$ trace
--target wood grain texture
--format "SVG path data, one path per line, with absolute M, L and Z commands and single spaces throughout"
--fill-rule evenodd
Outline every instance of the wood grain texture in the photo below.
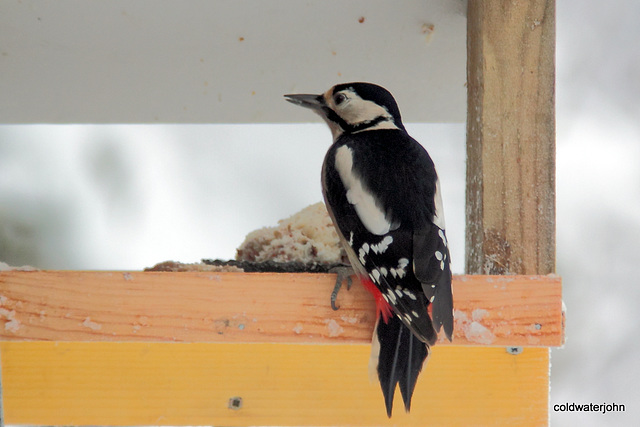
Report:
M 370 346 L 364 345 L 97 343 L 5 342 L 1 344 L 5 390 L 6 423 L 11 424 L 44 425 L 216 425 L 239 426 L 247 425 L 462 426 L 538 426 L 546 424 L 548 417 L 548 374 L 549 352 L 547 348 L 526 348 L 520 355 L 510 355 L 502 348 L 436 346 L 416 386 L 411 413 L 405 415 L 398 391 L 395 402 L 393 418 L 387 419 L 379 384 L 369 382 L 367 370 Z M 228 409 L 228 402 L 231 397 L 242 397 L 242 407 L 237 410 Z
M 555 0 L 538 0 L 523 2 L 478 0 L 468 2 L 468 55 L 467 68 L 468 90 L 467 145 L 467 225 L 466 245 L 467 253 L 466 272 L 470 274 L 547 274 L 555 272 L 555 58 Z
M 358 283 L 350 291 L 342 290 L 338 297 L 339 311 L 330 309 L 329 298 L 336 276 L 332 274 L 214 273 L 95 272 L 79 271 L 38 271 L 34 272 L 0 272 L 0 340 L 72 341 L 197 342 L 296 343 L 369 343 L 375 322 L 375 305 L 370 295 Z M 554 276 L 455 276 L 453 285 L 455 312 L 454 345 L 534 346 L 560 346 L 563 341 L 561 279 Z M 441 338 L 441 344 L 449 343 Z

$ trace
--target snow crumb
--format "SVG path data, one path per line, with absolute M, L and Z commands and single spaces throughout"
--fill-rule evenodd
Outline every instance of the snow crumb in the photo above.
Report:
M 463 311 L 457 309 L 455 310 L 454 311 L 454 320 L 464 323 L 468 322 L 468 318 L 467 314 Z
M 485 309 L 474 309 L 472 313 L 472 320 L 476 322 L 478 322 L 488 315 L 488 311 Z
M 21 326 L 19 321 L 15 319 L 14 319 L 7 321 L 5 324 L 5 330 L 15 333 L 20 327 Z
M 355 316 L 340 316 L 341 320 L 346 323 L 353 324 L 357 323 L 359 319 Z
M 15 333 L 21 326 L 19 321 L 15 318 L 16 314 L 15 310 L 8 310 L 4 308 L 0 308 L 0 315 L 6 318 L 5 326 L 5 330 L 11 332 Z
M 296 261 L 306 264 L 336 264 L 344 261 L 346 256 L 339 242 L 339 238 L 326 209 L 322 202 L 318 202 L 287 218 L 279 221 L 277 226 L 259 229 L 251 232 L 237 250 L 236 260 L 241 261 L 262 262 L 266 261 L 287 262 Z
M 327 325 L 329 332 L 329 337 L 335 337 L 339 336 L 344 332 L 344 328 L 343 328 L 333 319 L 329 319 L 331 320 L 324 320 Z
M 471 342 L 488 345 L 493 343 L 495 339 L 495 335 L 486 327 L 479 322 L 488 314 L 488 311 L 484 309 L 475 309 L 472 313 L 470 321 L 469 316 L 464 312 L 456 309 L 454 313 L 454 318 L 456 321 L 456 329 L 463 331 L 466 339 Z
M 11 266 L 8 264 L 4 262 L 0 262 L 0 271 L 38 271 L 38 269 L 34 267 L 28 265 L 18 266 Z
M 490 344 L 494 341 L 495 337 L 491 332 L 491 331 L 481 324 L 479 322 L 473 321 L 465 331 L 465 336 L 469 341 L 481 344 Z
M 301 323 L 297 323 L 293 329 L 293 332 L 297 334 L 301 334 L 303 330 L 303 327 Z
M 100 330 L 102 327 L 102 325 L 95 322 L 91 321 L 90 317 L 86 317 L 88 318 L 85 318 L 82 324 L 85 327 L 89 328 L 93 330 Z

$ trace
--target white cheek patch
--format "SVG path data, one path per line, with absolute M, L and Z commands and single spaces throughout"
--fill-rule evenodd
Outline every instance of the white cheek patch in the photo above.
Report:
M 352 88 L 341 91 L 348 98 L 345 102 L 337 106 L 333 99 L 331 90 L 324 94 L 325 99 L 330 108 L 336 112 L 344 121 L 350 125 L 356 125 L 371 121 L 380 117 L 384 117 L 388 119 L 379 123 L 371 128 L 367 128 L 367 130 L 378 129 L 399 129 L 394 123 L 392 116 L 386 108 L 372 101 L 362 99 Z
M 391 116 L 385 108 L 371 101 L 358 98 L 346 104 L 344 109 L 341 109 L 340 114 L 347 123 L 354 125 L 359 123 L 373 120 L 381 116 L 384 117 L 391 118 Z
M 364 188 L 361 181 L 353 172 L 353 154 L 351 149 L 345 145 L 336 150 L 335 165 L 336 169 L 347 192 L 346 196 L 349 203 L 353 205 L 360 220 L 368 231 L 376 235 L 382 235 L 388 233 L 394 224 L 392 224 L 386 219 L 385 214 L 376 204 L 376 200 L 372 194 Z

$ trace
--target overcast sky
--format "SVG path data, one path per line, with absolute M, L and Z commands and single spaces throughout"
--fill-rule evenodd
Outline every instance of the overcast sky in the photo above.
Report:
M 578 402 L 625 403 L 627 412 L 614 414 L 551 413 L 553 425 L 636 425 L 640 417 L 640 346 L 637 339 L 640 329 L 638 305 L 640 301 L 639 275 L 640 255 L 640 65 L 640 27 L 636 24 L 640 13 L 640 2 L 629 0 L 608 2 L 558 1 L 557 9 L 557 270 L 563 278 L 564 299 L 567 306 L 567 337 L 564 349 L 552 350 L 552 378 L 551 403 Z
M 0 260 L 15 265 L 30 264 L 40 268 L 73 269 L 139 269 L 167 259 L 191 262 L 204 258 L 231 258 L 248 231 L 272 224 L 321 199 L 318 171 L 331 136 L 321 123 L 307 125 L 187 126 L 0 126 Z M 640 36 L 640 3 L 634 0 L 607 2 L 566 0 L 557 4 L 557 270 L 563 278 L 567 317 L 567 343 L 563 349 L 553 350 L 551 403 L 624 403 L 628 412 L 616 414 L 551 413 L 552 425 L 636 425 L 640 415 L 640 368 L 638 267 L 640 263 Z M 447 221 L 455 272 L 462 273 L 464 252 L 464 125 L 408 125 L 410 131 L 431 153 L 442 177 Z

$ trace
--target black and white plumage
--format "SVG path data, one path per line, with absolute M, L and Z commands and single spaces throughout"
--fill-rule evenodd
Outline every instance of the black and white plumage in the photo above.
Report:
M 451 287 L 450 258 L 445 231 L 439 182 L 433 162 L 425 149 L 406 132 L 395 99 L 385 88 L 369 83 L 337 84 L 322 95 L 285 95 L 290 102 L 314 110 L 326 121 L 333 135 L 333 143 L 325 157 L 322 173 L 323 193 L 328 210 L 348 255 L 352 268 L 376 299 L 379 315 L 372 347 L 372 357 L 385 399 L 387 414 L 391 416 L 395 388 L 399 383 L 406 411 L 410 409 L 411 399 L 418 375 L 440 330 L 451 340 L 453 329 L 453 301 Z M 432 318 L 427 309 L 431 306 Z

